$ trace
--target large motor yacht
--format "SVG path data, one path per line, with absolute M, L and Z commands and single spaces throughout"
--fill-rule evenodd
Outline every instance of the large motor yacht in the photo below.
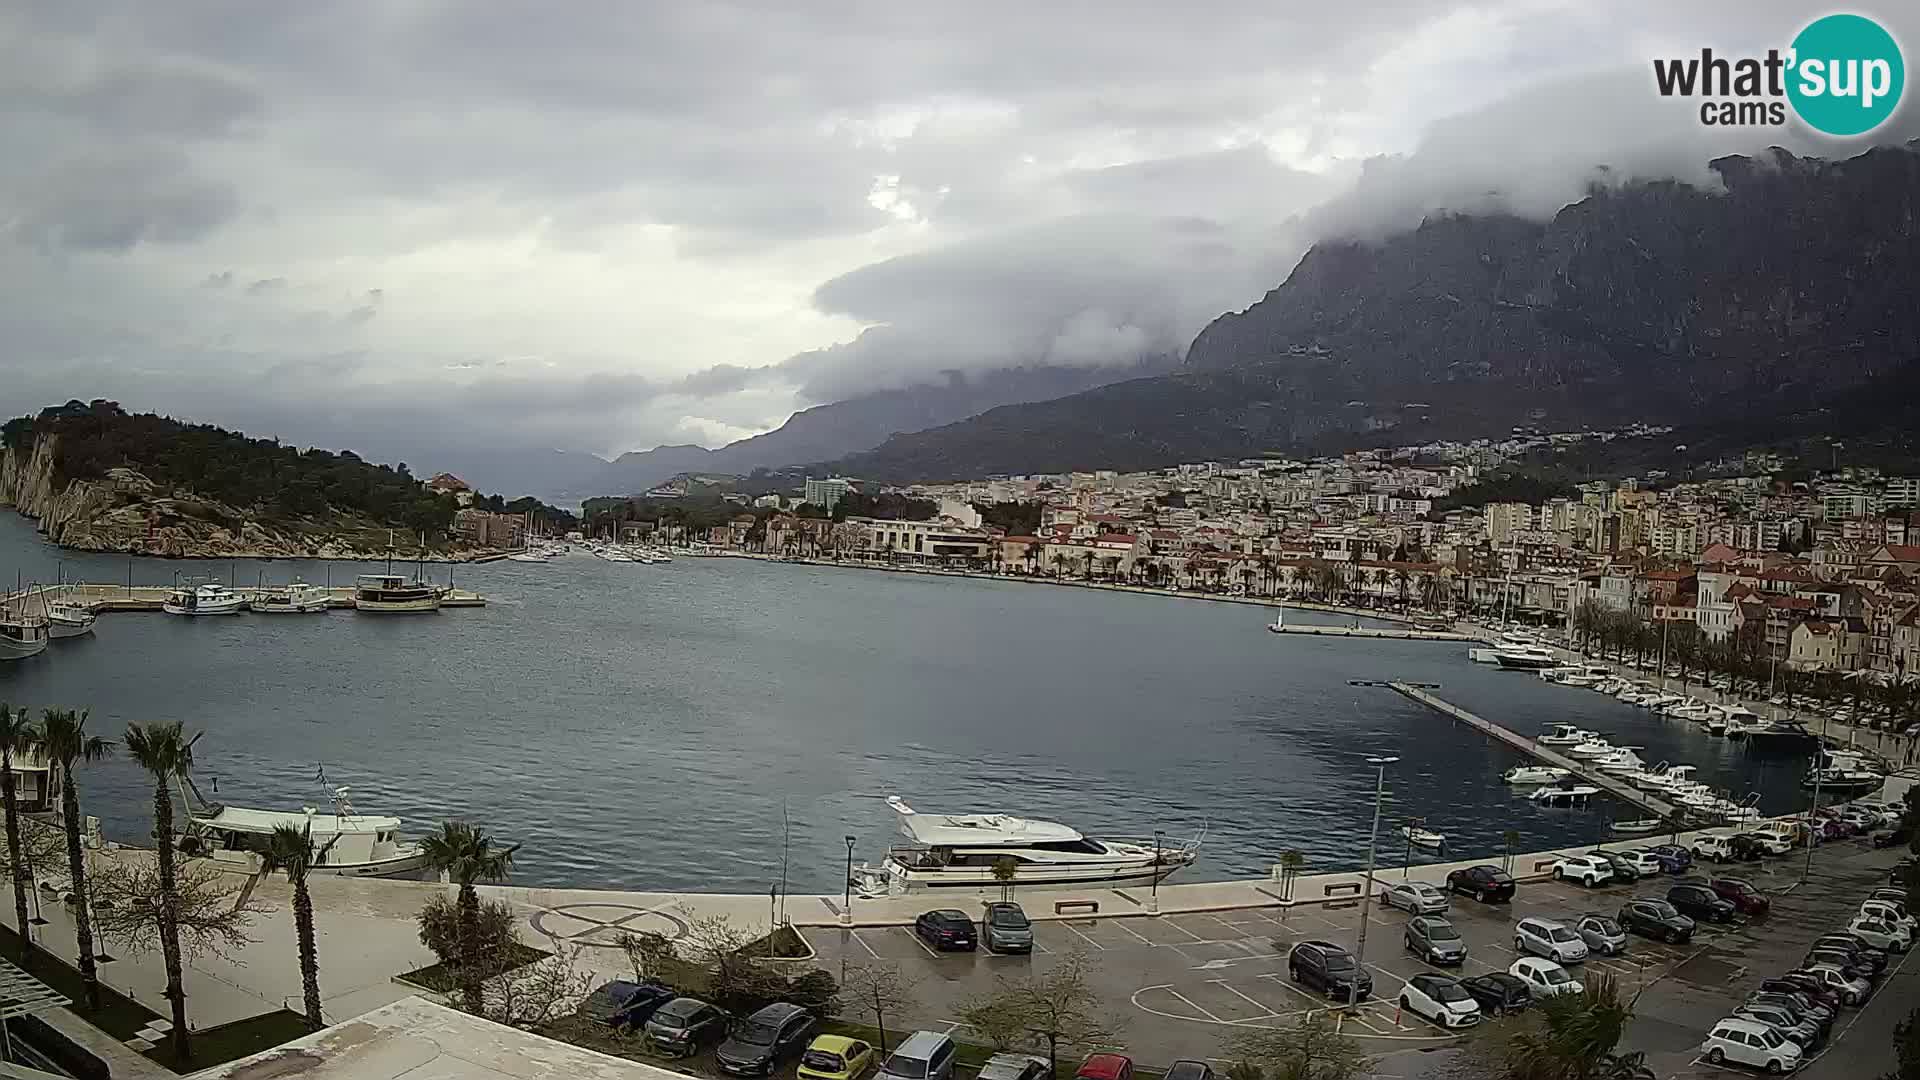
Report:
M 354 597 L 356 611 L 382 613 L 413 613 L 438 611 L 444 598 L 446 590 L 431 583 L 392 574 L 361 575 L 357 580 Z
M 1503 669 L 1541 670 L 1561 666 L 1561 662 L 1551 649 L 1540 645 L 1528 644 L 1500 648 L 1495 651 L 1495 662 Z
M 886 803 L 898 816 L 898 829 L 912 843 L 892 848 L 879 866 L 864 864 L 853 869 L 852 884 L 864 896 L 893 895 L 930 888 L 966 888 L 986 890 L 1010 886 L 1051 887 L 1085 885 L 1112 887 L 1147 884 L 1164 879 L 1197 859 L 1201 837 L 1159 846 L 1131 841 L 1098 840 L 1060 823 L 1000 814 L 925 814 L 917 812 L 898 796 L 889 796 Z M 1010 882 L 996 876 L 996 867 L 1010 858 L 1015 872 Z
M 246 599 L 218 583 L 205 583 L 189 588 L 185 587 L 173 590 L 162 604 L 162 611 L 171 614 L 190 616 L 209 616 L 238 614 L 246 608 Z

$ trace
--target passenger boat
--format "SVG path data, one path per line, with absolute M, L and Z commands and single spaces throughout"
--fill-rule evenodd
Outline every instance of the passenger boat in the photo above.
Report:
M 175 589 L 162 604 L 162 611 L 171 614 L 190 616 L 213 616 L 238 614 L 246 608 L 246 598 L 217 583 L 204 583 L 193 587 Z
M 333 814 L 320 814 L 311 806 L 293 812 L 239 808 L 205 800 L 190 777 L 183 774 L 179 780 L 188 821 L 179 843 L 184 852 L 245 873 L 256 873 L 276 827 L 284 824 L 309 830 L 316 856 L 310 873 L 358 877 L 389 877 L 417 875 L 426 865 L 427 856 L 420 844 L 403 840 L 398 832 L 402 821 L 396 817 L 358 814 L 348 800 L 349 788 L 344 786 L 330 790 Z
M 864 864 L 853 869 L 851 884 L 863 896 L 895 895 L 933 888 L 999 889 L 1008 886 L 1103 886 L 1144 885 L 1164 879 L 1197 860 L 1202 836 L 1166 845 L 1095 839 L 1060 823 L 1001 814 L 942 814 L 917 812 L 897 795 L 885 800 L 898 818 L 898 830 L 912 843 L 892 848 L 879 866 Z M 996 868 L 1010 859 L 1015 870 L 1009 883 L 996 876 Z
M 1573 776 L 1569 770 L 1550 766 L 1523 766 L 1512 767 L 1501 775 L 1504 783 L 1517 786 L 1556 784 Z
M 51 639 L 56 640 L 83 636 L 93 632 L 96 616 L 90 608 L 76 601 L 60 600 L 49 605 L 46 612 Z
M 356 611 L 375 613 L 414 613 L 438 611 L 447 590 L 430 583 L 391 574 L 359 575 L 355 585 L 354 604 Z
M 0 661 L 22 660 L 37 655 L 46 649 L 51 638 L 51 633 L 48 620 L 43 617 L 38 618 L 26 615 L 0 615 Z
M 1415 826 L 1402 826 L 1399 830 L 1400 834 L 1414 846 L 1434 848 L 1438 848 L 1444 845 L 1446 838 L 1444 834 Z
M 1534 740 L 1543 745 L 1578 745 L 1594 738 L 1596 734 L 1569 724 L 1557 723 L 1550 726 L 1547 731 Z
M 1586 785 L 1542 787 L 1532 792 L 1529 798 L 1533 801 L 1542 803 L 1549 806 L 1567 806 L 1584 804 L 1600 793 L 1598 788 Z
M 267 588 L 256 594 L 251 606 L 256 613 L 315 613 L 324 612 L 328 609 L 330 596 L 328 589 L 296 580 L 287 586 Z

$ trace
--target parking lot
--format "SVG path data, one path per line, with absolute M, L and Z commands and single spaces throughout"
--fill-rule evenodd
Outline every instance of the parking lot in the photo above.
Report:
M 1325 939 L 1357 951 L 1361 932 L 1358 901 L 1345 908 L 1258 909 L 1167 916 L 1036 922 L 1037 951 L 1029 956 L 934 952 L 905 927 L 807 931 L 823 965 L 882 961 L 916 976 L 914 1023 L 952 1029 L 962 1001 L 993 989 L 996 977 L 1042 969 L 1070 949 L 1087 954 L 1124 1048 L 1145 1064 L 1161 1064 L 1182 1057 L 1221 1059 L 1225 1037 L 1240 1029 L 1270 1027 L 1330 1002 L 1288 981 L 1286 954 L 1299 940 Z M 1634 937 L 1623 957 L 1589 959 L 1583 968 L 1613 973 L 1630 992 L 1642 992 L 1628 1048 L 1645 1050 L 1658 1076 L 1713 1076 L 1717 1071 L 1692 1059 L 1707 1026 L 1728 1012 L 1763 977 L 1796 965 L 1810 939 L 1839 927 L 1900 854 L 1849 842 L 1819 849 L 1810 881 L 1800 886 L 1800 857 L 1698 871 L 1746 877 L 1774 898 L 1773 914 L 1751 925 L 1702 926 L 1692 942 L 1678 947 Z M 1522 884 L 1513 903 L 1486 905 L 1456 896 L 1450 918 L 1470 945 L 1463 975 L 1506 969 L 1514 960 L 1512 924 L 1527 915 L 1564 920 L 1589 912 L 1613 914 L 1633 895 L 1663 896 L 1671 879 L 1660 875 L 1637 883 L 1594 889 L 1548 882 Z M 1453 1036 L 1395 1007 L 1402 982 L 1428 967 L 1402 948 L 1405 913 L 1374 906 L 1368 918 L 1364 961 L 1375 977 L 1374 1000 L 1344 1027 L 1371 1053 L 1396 1057 L 1444 1047 Z M 1414 1071 L 1395 1067 L 1382 1061 L 1382 1072 Z

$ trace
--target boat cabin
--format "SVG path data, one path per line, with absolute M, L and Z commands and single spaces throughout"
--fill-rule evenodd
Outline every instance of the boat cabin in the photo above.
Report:
M 315 853 L 315 870 L 367 866 L 389 863 L 404 857 L 410 847 L 399 839 L 399 817 L 328 815 L 246 809 L 220 806 L 208 814 L 191 815 L 192 836 L 182 838 L 183 847 L 218 862 L 236 864 L 252 869 L 267 849 L 276 826 L 310 827 Z

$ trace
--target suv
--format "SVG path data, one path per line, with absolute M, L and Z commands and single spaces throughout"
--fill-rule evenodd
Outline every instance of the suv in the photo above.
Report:
M 1403 935 L 1405 949 L 1427 962 L 1438 965 L 1462 964 L 1468 954 L 1468 946 L 1459 932 L 1448 920 L 1435 916 L 1416 916 L 1408 920 Z
M 1581 936 L 1563 924 L 1556 921 L 1530 917 L 1518 921 L 1515 926 L 1514 950 L 1523 955 L 1532 954 L 1544 957 L 1560 964 L 1584 961 L 1587 956 L 1587 947 Z
M 1034 942 L 1032 924 L 1018 903 L 1005 901 L 986 903 L 983 916 L 984 942 L 990 953 L 1027 953 L 1032 951 Z
M 1618 920 L 1624 929 L 1651 938 L 1681 945 L 1690 940 L 1695 930 L 1695 920 L 1682 914 L 1670 903 L 1657 899 L 1632 900 L 1619 911 Z
M 782 1058 L 799 1053 L 817 1026 L 815 1019 L 806 1009 L 790 1003 L 778 1002 L 766 1006 L 753 1013 L 719 1045 L 715 1052 L 715 1063 L 726 1073 L 742 1076 L 770 1076 Z
M 1628 884 L 1636 883 L 1641 875 L 1641 866 L 1637 856 L 1631 856 L 1618 852 L 1602 849 L 1596 849 L 1588 853 L 1590 856 L 1604 860 L 1610 867 L 1613 881 Z
M 963 911 L 942 909 L 923 913 L 915 920 L 914 933 L 935 950 L 952 950 L 974 951 L 978 945 L 973 924 Z
M 1479 1002 L 1484 1013 L 1496 1017 L 1525 1010 L 1532 1004 L 1533 998 L 1528 983 L 1504 970 L 1462 979 L 1460 984 Z
M 1729 837 L 1717 835 L 1708 835 L 1695 838 L 1689 850 L 1695 858 L 1717 862 L 1729 862 L 1737 858 Z
M 1288 973 L 1292 980 L 1320 990 L 1331 1000 L 1344 1001 L 1351 994 L 1356 1001 L 1368 1000 L 1373 988 L 1371 976 L 1360 967 L 1352 954 L 1337 944 L 1318 940 L 1308 940 L 1295 944 L 1288 957 Z
M 1708 886 L 1714 893 L 1733 904 L 1737 911 L 1750 917 L 1763 917 L 1770 911 L 1770 900 L 1747 880 L 1735 878 L 1715 878 L 1709 881 Z
M 1668 873 L 1682 873 L 1691 868 L 1693 861 L 1693 855 L 1685 846 L 1671 843 L 1656 846 L 1646 849 L 1648 853 L 1658 860 L 1663 870 Z
M 1613 871 L 1610 861 L 1603 857 L 1591 855 L 1576 855 L 1563 858 L 1552 865 L 1552 877 L 1556 880 L 1577 882 L 1590 888 L 1605 884 L 1613 878 Z
M 1467 894 L 1483 902 L 1513 899 L 1516 889 L 1515 881 L 1511 875 L 1497 867 L 1489 865 L 1478 865 L 1453 871 L 1446 878 L 1447 887 L 1453 892 Z
M 704 1045 L 718 1041 L 726 1035 L 729 1016 L 716 1007 L 696 998 L 682 996 L 675 998 L 657 1010 L 644 1026 L 647 1041 L 671 1056 L 688 1057 L 698 1052 Z
M 1728 1017 L 1715 1023 L 1701 1048 L 1708 1063 L 1721 1067 L 1728 1062 L 1760 1069 L 1777 1074 L 1795 1069 L 1801 1064 L 1802 1054 L 1800 1047 L 1784 1037 L 1769 1025 L 1751 1019 Z
M 1732 920 L 1736 910 L 1734 904 L 1722 898 L 1704 884 L 1684 883 L 1672 886 L 1667 892 L 1666 901 L 1680 913 L 1698 921 L 1725 923 Z

